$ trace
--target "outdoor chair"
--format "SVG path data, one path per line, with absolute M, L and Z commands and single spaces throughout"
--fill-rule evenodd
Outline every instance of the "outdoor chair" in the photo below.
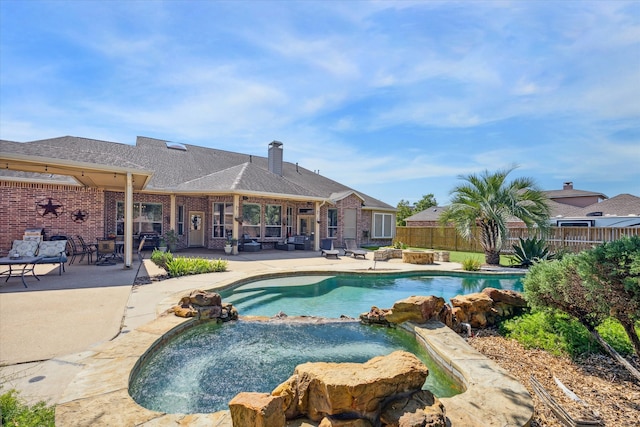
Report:
M 74 263 L 77 256 L 81 255 L 79 262 L 81 262 L 87 254 L 85 250 L 83 249 L 81 245 L 77 244 L 74 239 L 69 235 L 67 240 L 68 250 L 68 256 L 70 257 L 69 264 L 70 266 Z
M 66 240 L 57 240 L 53 241 L 43 241 L 39 243 L 37 255 L 44 257 L 37 264 L 58 264 L 59 274 L 60 275 L 65 272 L 65 268 L 64 264 L 67 260 L 66 250 L 67 242 Z
M 11 251 L 17 254 L 22 257 L 34 257 L 36 254 L 38 249 L 39 243 L 37 240 L 14 240 L 13 242 Z
M 96 265 L 115 265 L 115 259 L 114 261 L 116 247 L 115 240 L 109 239 L 104 239 L 102 240 L 98 240 L 97 249 L 97 256 Z
M 88 245 L 82 237 L 83 236 L 77 235 L 77 238 L 80 243 L 83 252 L 84 252 L 88 259 L 88 264 L 91 264 L 93 261 L 93 255 L 96 251 L 95 245 Z
M 354 259 L 361 255 L 365 260 L 366 258 L 367 251 L 359 248 L 358 247 L 355 239 L 344 239 L 345 246 L 344 250 L 345 254 L 345 256 L 349 255 L 353 255 Z
M 331 239 L 322 239 L 320 243 L 321 255 L 327 257 L 332 256 L 338 259 L 339 251 L 333 247 L 333 240 Z

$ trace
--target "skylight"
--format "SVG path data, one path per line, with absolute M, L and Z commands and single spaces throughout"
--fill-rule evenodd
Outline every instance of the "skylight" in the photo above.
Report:
M 167 148 L 177 150 L 183 151 L 187 151 L 187 149 L 185 145 L 180 143 L 167 141 L 165 143 L 167 147 Z

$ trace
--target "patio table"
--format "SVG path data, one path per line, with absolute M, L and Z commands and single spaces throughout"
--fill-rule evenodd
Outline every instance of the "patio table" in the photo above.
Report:
M 0 265 L 6 265 L 10 269 L 0 272 L 0 276 L 6 275 L 5 283 L 11 277 L 18 277 L 18 274 L 14 273 L 13 266 L 23 265 L 22 270 L 19 275 L 25 288 L 28 287 L 25 281 L 24 277 L 26 273 L 31 272 L 33 276 L 39 281 L 40 280 L 35 273 L 35 265 L 45 257 L 41 256 L 36 256 L 30 257 L 25 256 L 18 258 L 4 257 L 0 257 Z

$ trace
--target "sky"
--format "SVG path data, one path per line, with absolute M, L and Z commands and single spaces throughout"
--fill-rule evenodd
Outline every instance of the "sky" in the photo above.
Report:
M 640 1 L 519 0 L 515 1 L 194 1 L 0 0 L 0 139 L 23 142 L 69 135 L 132 144 L 138 135 L 266 157 L 270 141 L 283 141 L 284 158 L 394 206 L 403 200 L 413 203 L 432 193 L 439 205 L 446 205 L 455 186 L 463 183 L 461 176 L 516 167 L 507 178 L 530 177 L 544 190 L 560 190 L 564 182 L 572 181 L 576 189 L 601 192 L 610 197 L 626 192 L 640 196 Z

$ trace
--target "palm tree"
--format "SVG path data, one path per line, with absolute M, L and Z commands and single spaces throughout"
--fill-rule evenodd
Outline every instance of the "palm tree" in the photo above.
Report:
M 480 226 L 481 234 L 479 240 L 485 254 L 486 263 L 490 265 L 499 265 L 500 259 L 500 253 L 508 233 L 507 222 L 512 217 L 520 219 L 530 230 L 537 226 L 543 235 L 549 228 L 549 215 L 548 198 L 535 184 L 531 178 L 517 178 L 509 183 L 505 182 L 507 176 L 516 166 L 507 169 L 498 171 L 492 174 L 485 170 L 481 175 L 472 174 L 467 176 L 459 176 L 467 182 L 455 187 L 450 193 L 453 197 L 451 205 L 446 208 L 440 218 L 442 224 L 454 223 L 457 231 L 464 238 L 470 241 L 473 237 L 473 229 Z

